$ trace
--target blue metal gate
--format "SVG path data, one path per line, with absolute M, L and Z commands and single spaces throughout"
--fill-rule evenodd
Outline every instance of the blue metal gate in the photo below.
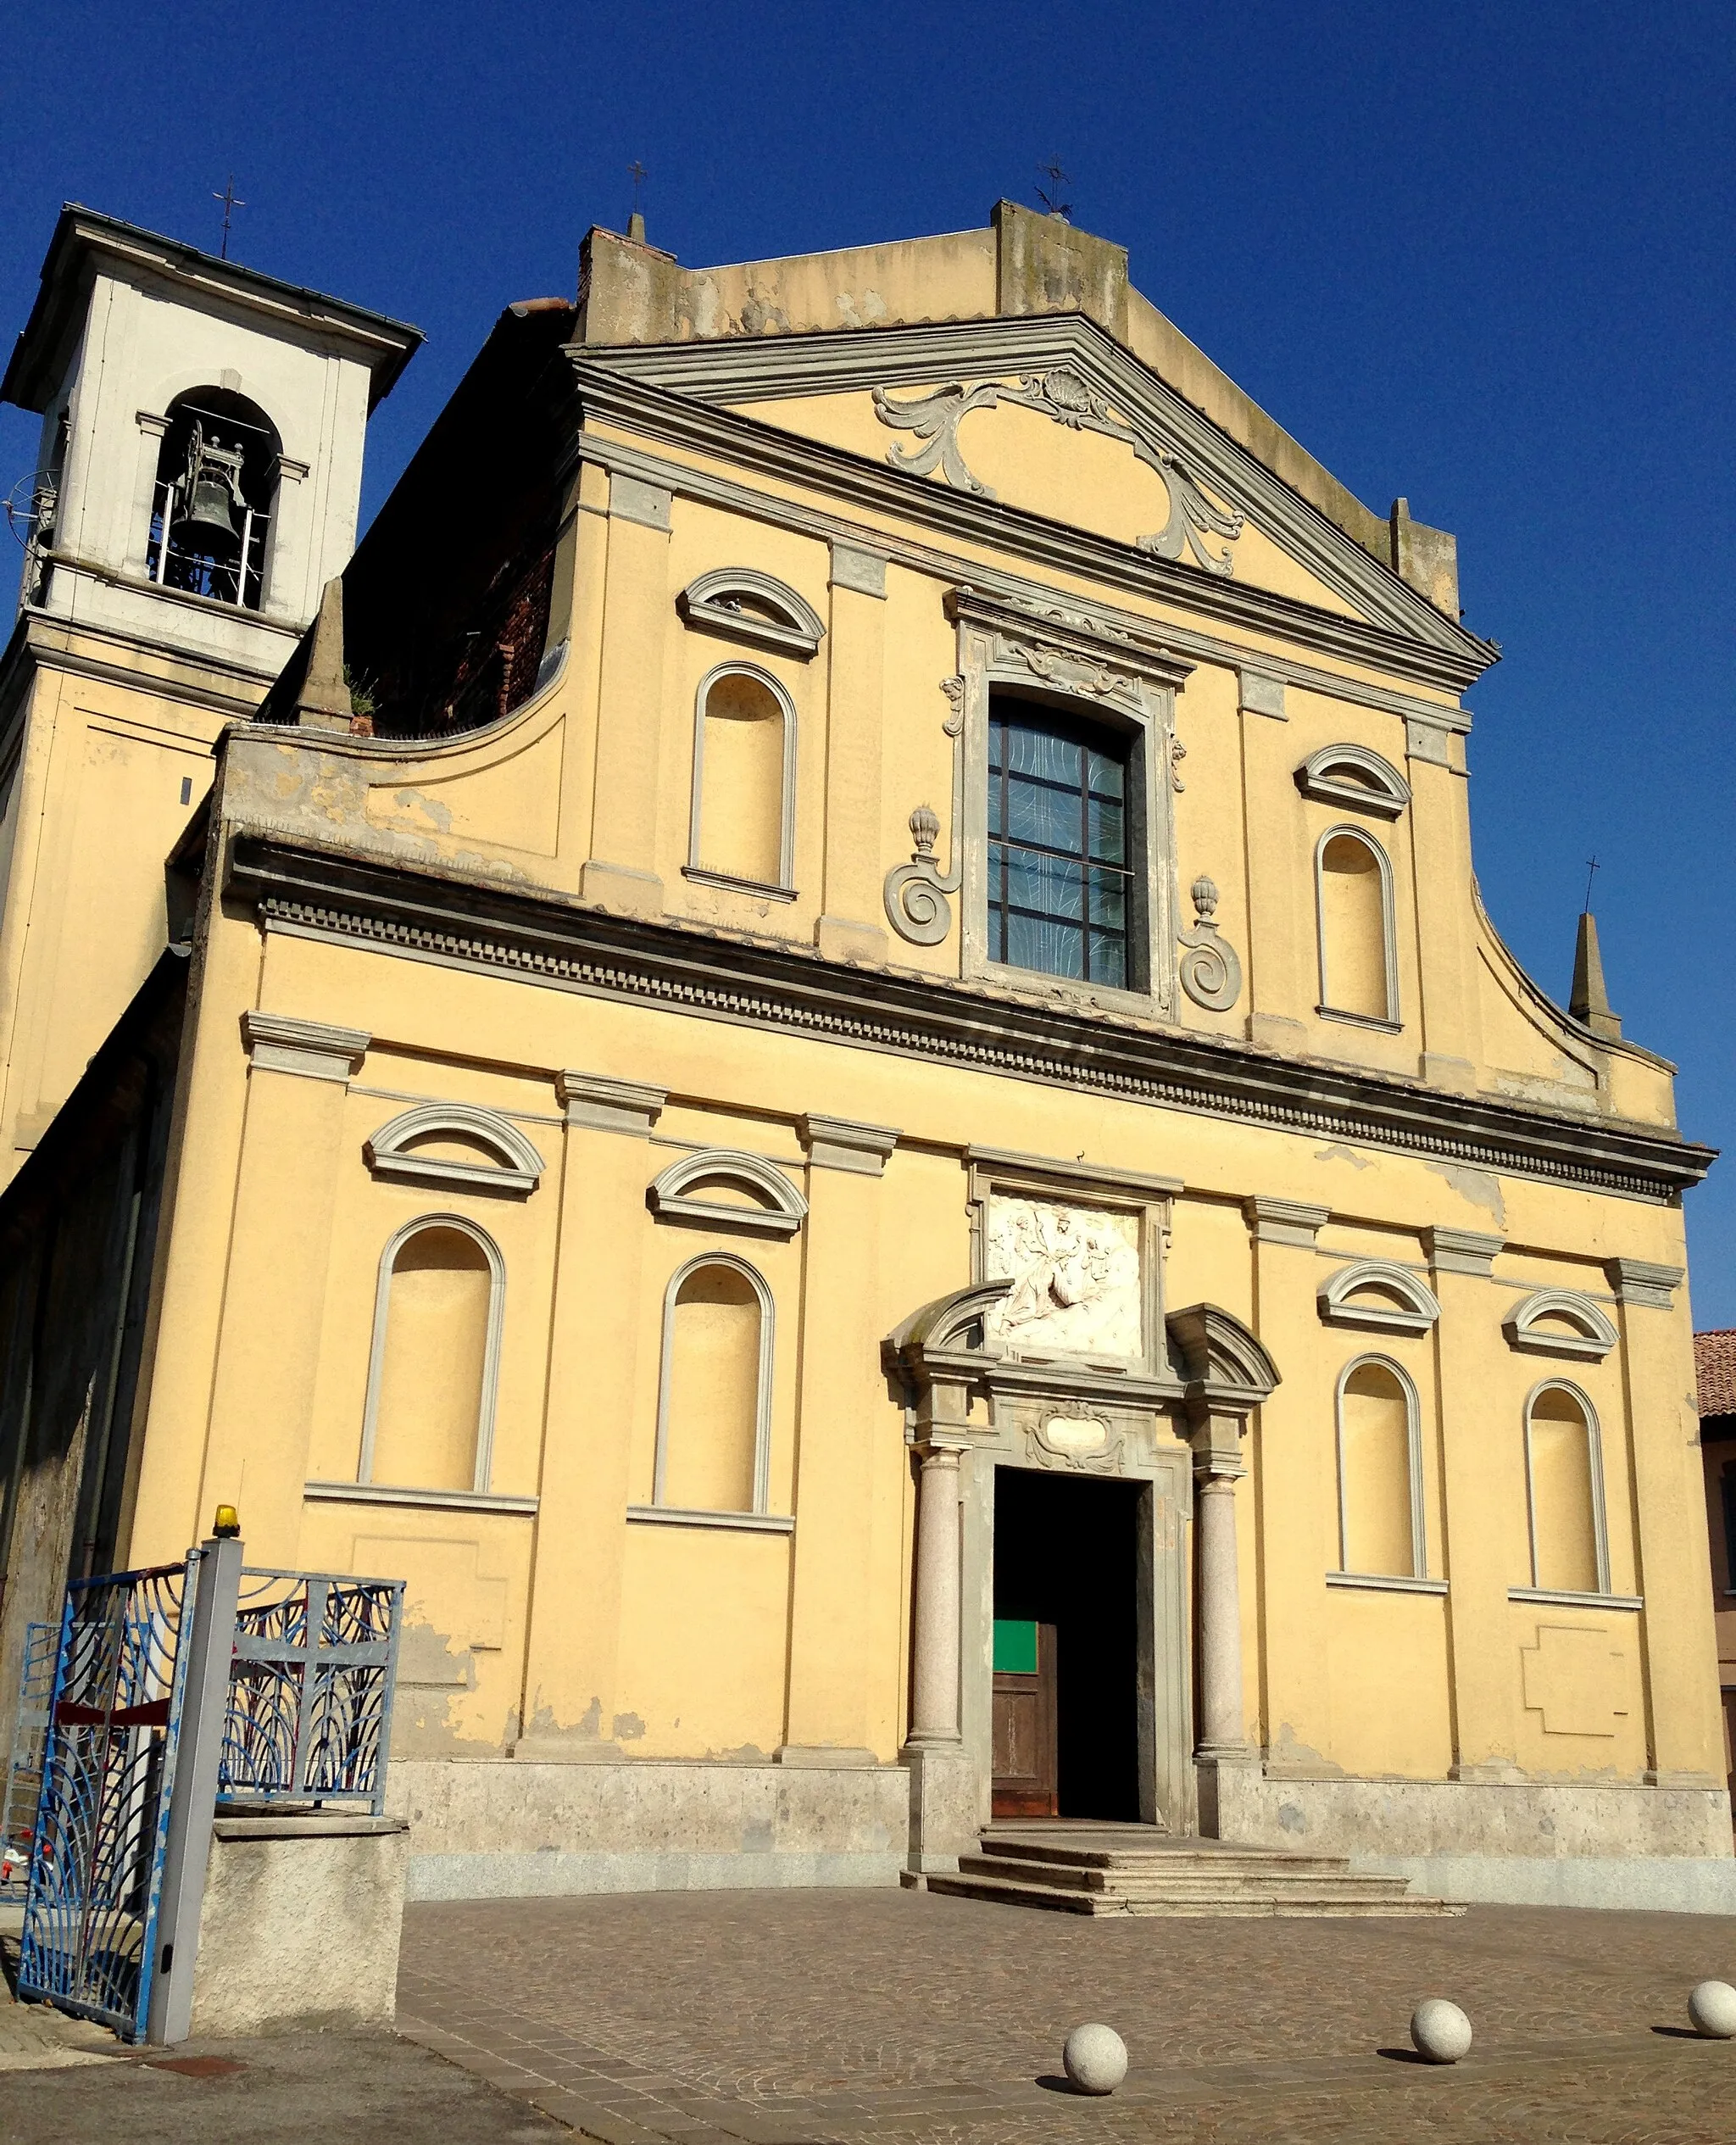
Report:
M 403 1582 L 245 1568 L 242 1574 L 218 1791 L 231 1806 L 256 1802 L 364 1804 L 376 1816 L 382 1812 Z
M 193 1602 L 197 1552 L 186 1563 L 72 1583 L 68 1590 L 53 1688 L 24 1926 L 18 1993 L 104 2022 L 132 2040 L 142 2035 L 147 2008 L 185 1678 L 183 1630 Z

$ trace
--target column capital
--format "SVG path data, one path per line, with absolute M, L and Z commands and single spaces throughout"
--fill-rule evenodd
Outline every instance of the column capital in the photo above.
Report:
M 884 600 L 888 555 L 835 539 L 831 545 L 830 585 Z
M 1605 1261 L 1605 1270 L 1610 1286 L 1619 1302 L 1626 1306 L 1644 1306 L 1668 1310 L 1674 1307 L 1674 1291 L 1684 1279 L 1685 1268 L 1624 1257 L 1615 1257 Z
M 1504 1237 L 1447 1227 L 1428 1226 L 1422 1232 L 1424 1247 L 1433 1271 L 1487 1279 L 1491 1277 L 1494 1259 L 1505 1248 Z
M 1266 1195 L 1253 1195 L 1242 1201 L 1244 1217 L 1255 1241 L 1313 1250 L 1318 1231 L 1331 1217 L 1327 1208 Z
M 345 1084 L 359 1067 L 373 1039 L 370 1033 L 292 1017 L 248 1011 L 242 1015 L 242 1034 L 255 1067 Z
M 899 1129 L 807 1113 L 798 1118 L 797 1131 L 812 1166 L 877 1177 L 883 1175 L 886 1162 L 899 1138 Z
M 568 1069 L 557 1072 L 555 1082 L 557 1097 L 565 1112 L 568 1128 L 584 1128 L 647 1138 L 666 1102 L 668 1090 L 660 1087 Z

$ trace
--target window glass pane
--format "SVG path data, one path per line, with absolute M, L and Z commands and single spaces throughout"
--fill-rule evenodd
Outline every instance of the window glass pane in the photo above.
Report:
M 1089 800 L 1088 814 L 1090 854 L 1093 858 L 1118 864 L 1126 861 L 1124 812 L 1121 803 L 1094 795 Z
M 1081 846 L 1082 797 L 1077 787 L 1067 789 L 1015 777 L 1009 777 L 1007 788 L 1007 823 L 1003 831 L 1019 840 L 1077 855 Z
M 1093 924 L 1119 931 L 1125 930 L 1126 879 L 1121 872 L 1094 869 L 1090 872 L 1090 920 Z
M 1124 794 L 1125 770 L 1119 760 L 1093 750 L 1088 754 L 1088 782 L 1091 791 L 1095 794 L 1120 800 Z
M 1010 847 L 1004 852 L 1007 861 L 1007 900 L 1012 906 L 1071 919 L 1083 916 L 1084 873 L 1081 866 L 1071 861 Z
M 1078 743 L 1063 734 L 1057 734 L 1027 722 L 1007 721 L 1007 765 L 1016 773 L 1028 774 L 1077 789 L 1082 783 L 1083 749 Z
M 1090 978 L 1118 988 L 1127 987 L 1125 938 L 1120 933 L 1093 930 L 1090 937 Z
M 1012 965 L 1068 978 L 1084 977 L 1084 936 L 1081 928 L 1013 913 L 1006 918 L 1008 959 Z
M 1092 743 L 1066 717 L 997 711 L 991 716 L 989 934 L 991 959 L 1043 972 L 1125 987 L 1127 980 L 1126 768 L 1118 755 Z

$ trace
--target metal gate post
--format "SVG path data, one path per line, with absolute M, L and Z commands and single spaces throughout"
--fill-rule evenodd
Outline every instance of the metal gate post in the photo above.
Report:
M 146 2039 L 154 2045 L 171 2044 L 185 2040 L 190 2032 L 195 1967 L 226 1715 L 243 1552 L 239 1538 L 211 1538 L 202 1543 L 188 1653 L 163 1879 L 155 1935 L 157 1957 L 151 1985 Z

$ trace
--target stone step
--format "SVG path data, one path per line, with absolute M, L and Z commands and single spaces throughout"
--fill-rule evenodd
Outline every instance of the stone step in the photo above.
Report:
M 985 1875 L 934 1874 L 926 1879 L 928 1889 L 941 1895 L 1098 1917 L 1200 1919 L 1293 1918 L 1329 1919 L 1434 1917 L 1462 1914 L 1462 1907 L 1407 1893 L 1395 1882 L 1384 1896 L 1347 1895 L 1336 1886 L 1261 1893 L 1252 1889 L 1215 1897 L 1201 1893 L 1174 1897 L 1155 1894 L 1131 1898 L 1116 1891 L 1074 1890 Z
M 1347 1898 L 1406 1895 L 1406 1881 L 1374 1874 L 1352 1873 L 1348 1868 L 1293 1869 L 1272 1865 L 1222 1869 L 1197 1864 L 1161 1868 L 1128 1866 L 1109 1869 L 977 1855 L 960 1857 L 960 1873 L 974 1878 L 1125 1897 L 1219 1897 L 1266 1892 L 1276 1896 L 1298 1892 L 1337 1891 Z
M 1325 1875 L 1349 1872 L 1348 1857 L 1295 1853 L 1277 1849 L 1224 1847 L 1181 1841 L 1137 1847 L 1099 1848 L 1063 1838 L 1050 1841 L 988 1834 L 978 1841 L 982 1855 L 1004 1860 L 1107 1870 L 1127 1869 L 1200 1869 L 1220 1872 L 1273 1868 Z
M 1053 1833 L 985 1835 L 976 1853 L 961 1856 L 958 1873 L 932 1876 L 928 1886 L 944 1894 L 1077 1914 L 1188 1917 L 1413 1917 L 1460 1914 L 1463 1908 L 1413 1893 L 1405 1880 L 1351 1870 L 1348 1858 L 1188 1841 L 1058 1829 Z

